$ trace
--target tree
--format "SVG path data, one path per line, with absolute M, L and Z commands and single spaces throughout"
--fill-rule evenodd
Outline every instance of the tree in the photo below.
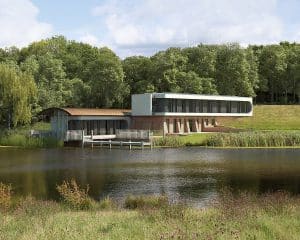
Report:
M 66 105 L 66 100 L 70 97 L 71 93 L 66 75 L 64 70 L 63 63 L 61 60 L 55 58 L 53 54 L 47 52 L 46 54 L 38 57 L 37 60 L 39 66 L 38 71 L 34 74 L 37 85 L 38 91 L 38 105 L 40 108 L 40 110 L 51 107 L 61 107 Z
M 260 57 L 259 62 L 259 72 L 260 76 L 267 84 L 268 88 L 270 92 L 271 99 L 270 99 L 272 103 L 279 100 L 279 96 L 282 92 L 282 87 L 281 83 L 285 77 L 287 67 L 286 54 L 283 46 L 277 45 L 271 45 L 263 48 Z
M 100 48 L 97 59 L 89 63 L 87 67 L 87 71 L 89 82 L 90 87 L 91 85 L 91 96 L 89 104 L 90 107 L 123 107 L 123 103 L 124 97 L 128 94 L 129 90 L 128 85 L 124 81 L 124 76 L 121 61 L 110 49 L 106 48 Z
M 180 92 L 180 87 L 177 82 L 176 75 L 180 72 L 186 72 L 187 63 L 188 57 L 184 56 L 180 48 L 170 48 L 165 51 L 160 52 L 151 57 L 152 64 L 151 75 L 152 81 L 157 91 L 162 92 Z
M 255 95 L 253 83 L 249 78 L 250 74 L 250 65 L 247 60 L 245 52 L 240 46 L 236 44 L 230 45 L 225 45 L 219 48 L 217 52 L 216 65 L 216 83 L 218 92 L 223 95 L 232 95 L 251 96 Z
M 215 72 L 216 54 L 217 47 L 213 45 L 205 45 L 201 44 L 196 47 L 194 47 L 183 49 L 183 53 L 188 57 L 188 60 L 187 67 L 189 71 L 193 71 L 199 75 L 201 77 L 209 78 L 213 78 L 215 76 Z
M 31 120 L 31 105 L 36 95 L 36 86 L 34 80 L 32 76 L 25 72 L 20 71 L 17 67 L 13 67 L 9 65 L 1 63 L 0 66 L 0 121 L 2 124 L 6 124 L 9 129 L 12 126 L 16 126 L 19 124 L 28 124 Z
M 154 85 L 151 80 L 151 67 L 152 63 L 150 59 L 148 57 L 138 56 L 132 56 L 134 57 L 129 57 L 122 61 L 122 65 L 124 73 L 124 81 L 129 87 L 129 93 L 125 100 L 125 106 L 129 107 L 130 105 L 131 95 L 134 94 L 153 92 L 155 91 L 155 89 Z
M 292 102 L 297 104 L 296 95 L 300 96 L 300 45 L 293 45 L 288 49 L 287 54 L 287 67 L 286 72 L 285 97 L 285 102 L 287 102 L 287 94 L 290 93 L 292 94 Z

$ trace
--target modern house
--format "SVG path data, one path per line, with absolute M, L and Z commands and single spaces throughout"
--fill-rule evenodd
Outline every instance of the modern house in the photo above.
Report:
M 50 108 L 42 111 L 41 115 L 50 118 L 52 132 L 58 137 L 66 141 L 75 140 L 80 137 L 79 132 L 85 135 L 91 135 L 98 136 L 99 139 L 108 139 L 113 138 L 118 130 L 123 129 L 132 129 L 158 131 L 162 134 L 177 134 L 218 130 L 218 124 L 224 118 L 247 117 L 252 116 L 252 98 L 245 97 L 210 95 L 184 94 L 174 93 L 147 93 L 132 95 L 131 109 L 96 109 L 74 108 Z
M 216 127 L 221 119 L 225 117 L 243 117 L 252 116 L 252 98 L 246 97 L 225 96 L 213 95 L 179 94 L 170 93 L 151 93 L 147 94 L 142 94 L 132 95 L 131 127 L 135 129 L 141 129 L 162 130 L 165 134 L 180 133 L 200 132 L 204 131 L 208 128 Z

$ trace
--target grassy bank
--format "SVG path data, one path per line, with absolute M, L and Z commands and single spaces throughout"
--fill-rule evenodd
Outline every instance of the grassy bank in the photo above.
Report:
M 241 239 L 299 239 L 300 233 L 300 197 L 290 195 L 286 193 L 277 193 L 258 196 L 247 193 L 233 195 L 229 192 L 224 192 L 214 204 L 207 208 L 203 209 L 192 208 L 183 204 L 171 204 L 165 196 L 130 196 L 120 205 L 113 204 L 109 198 L 97 203 L 84 211 L 67 202 L 40 201 L 30 197 L 20 200 L 10 207 L 0 213 L 0 239 L 108 239 Z M 77 195 L 75 190 L 73 199 L 81 199 L 82 195 Z
M 209 133 L 193 134 L 185 136 L 171 137 L 167 137 L 163 139 L 155 139 L 155 146 L 181 147 L 179 146 L 205 146 L 228 147 L 291 147 L 300 146 L 299 138 L 300 136 L 300 105 L 258 105 L 254 107 L 254 112 L 252 117 L 237 118 L 231 119 L 223 118 L 221 124 L 227 127 L 241 129 L 242 133 Z
M 232 127 L 240 129 L 257 130 L 300 130 L 300 105 L 254 105 L 253 117 L 248 117 L 242 118 L 231 120 L 233 119 L 226 119 L 222 120 L 222 124 L 228 127 Z
M 40 122 L 35 124 L 31 126 L 25 126 L 10 130 L 2 130 L 0 134 L 0 146 L 12 146 L 28 148 L 48 148 L 59 147 L 63 146 L 63 143 L 54 138 L 50 137 L 38 138 L 29 136 L 29 132 L 32 128 L 33 129 L 40 131 L 46 131 L 50 129 L 50 125 L 48 123 L 44 123 Z

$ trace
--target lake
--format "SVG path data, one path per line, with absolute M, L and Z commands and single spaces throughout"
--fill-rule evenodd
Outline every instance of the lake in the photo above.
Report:
M 212 149 L 196 147 L 172 149 L 168 148 L 147 150 L 101 149 L 97 148 L 91 149 L 72 148 L 50 149 L 26 149 L 4 148 L 0 149 L 0 182 L 13 184 L 15 194 L 25 196 L 30 194 L 40 199 L 57 199 L 59 196 L 54 188 L 64 180 L 75 178 L 80 185 L 90 185 L 90 195 L 97 199 L 109 196 L 118 200 L 123 198 L 130 194 L 166 194 L 172 199 L 185 201 L 194 205 L 202 206 L 214 199 L 222 189 L 229 188 L 233 191 L 245 190 L 257 193 L 261 193 L 284 190 L 294 193 L 300 193 L 300 149 Z

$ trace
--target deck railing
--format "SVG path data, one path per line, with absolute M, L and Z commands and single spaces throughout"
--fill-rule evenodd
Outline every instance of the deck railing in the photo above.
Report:
M 66 142 L 71 141 L 82 141 L 83 137 L 83 131 L 81 130 L 68 130 L 66 133 L 64 141 Z
M 137 140 L 150 140 L 152 133 L 148 130 L 116 130 L 116 138 L 119 139 Z
M 112 139 L 117 138 L 115 139 L 136 140 L 150 140 L 152 134 L 153 133 L 148 130 L 130 130 L 116 129 L 116 134 L 110 135 L 97 135 L 92 133 L 89 135 L 84 135 L 84 132 L 81 130 L 69 130 L 66 132 L 64 141 L 82 141 L 84 137 L 84 139 Z

